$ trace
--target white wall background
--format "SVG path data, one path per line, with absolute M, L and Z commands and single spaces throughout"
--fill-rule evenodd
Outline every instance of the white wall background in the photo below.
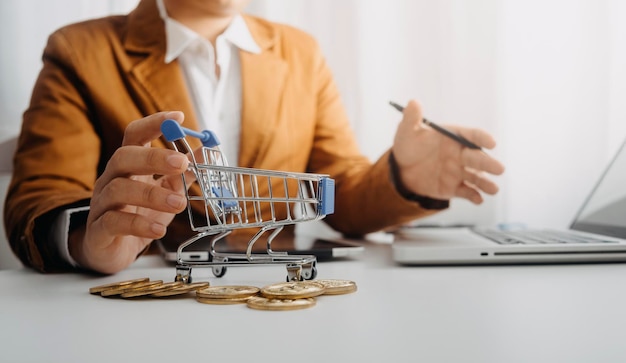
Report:
M 434 221 L 488 224 L 522 221 L 531 226 L 566 227 L 611 155 L 626 136 L 626 108 L 621 100 L 626 98 L 626 24 L 626 2 L 618 0 L 441 0 L 369 0 L 333 1 L 255 0 L 250 9 L 269 18 L 295 25 L 313 33 L 321 43 L 335 74 L 364 152 L 372 158 L 377 157 L 391 142 L 398 116 L 386 103 L 390 98 L 403 102 L 409 98 L 418 98 L 432 120 L 485 128 L 497 137 L 499 145 L 493 154 L 507 164 L 507 172 L 496 180 L 501 184 L 501 193 L 478 208 L 463 201 L 455 201 L 451 210 L 434 217 Z
M 453 201 L 451 210 L 434 217 L 434 221 L 488 224 L 523 221 L 532 226 L 561 227 L 567 225 L 604 166 L 626 135 L 626 2 L 619 0 L 311 0 L 253 0 L 248 9 L 251 13 L 299 27 L 313 34 L 319 41 L 333 70 L 362 149 L 372 159 L 377 158 L 391 143 L 399 115 L 386 104 L 389 99 L 404 102 L 411 98 L 419 98 L 428 117 L 439 122 L 481 127 L 495 134 L 499 144 L 493 154 L 507 164 L 507 173 L 497 179 L 502 191 L 478 207 L 462 201 Z M 21 115 L 27 104 L 33 83 L 40 66 L 40 56 L 48 33 L 62 24 L 132 9 L 138 0 L 4 0 L 0 5 L 0 143 L 18 133 Z

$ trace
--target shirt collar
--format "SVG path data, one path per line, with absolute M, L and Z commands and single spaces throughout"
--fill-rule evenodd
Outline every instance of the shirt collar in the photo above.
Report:
M 203 39 L 201 36 L 181 23 L 169 17 L 163 2 L 163 0 L 157 0 L 157 4 L 160 16 L 165 21 L 166 43 L 166 49 L 165 62 L 170 63 L 179 57 L 184 51 L 189 46 L 197 39 Z M 231 23 L 223 33 L 217 38 L 223 38 L 233 45 L 242 50 L 252 53 L 257 54 L 261 52 L 260 47 L 253 38 L 246 24 L 241 15 L 236 15 Z

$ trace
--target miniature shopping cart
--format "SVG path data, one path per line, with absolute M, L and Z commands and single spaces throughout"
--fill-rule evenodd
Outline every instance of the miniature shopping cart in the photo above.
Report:
M 217 137 L 210 131 L 197 132 L 182 127 L 174 120 L 165 120 L 160 127 L 166 139 L 173 144 L 175 149 L 189 155 L 191 161 L 187 174 L 181 174 L 186 186 L 192 174 L 197 187 L 187 188 L 187 207 L 191 228 L 196 234 L 178 247 L 175 281 L 191 282 L 191 267 L 211 267 L 215 276 L 220 277 L 225 274 L 228 266 L 249 266 L 261 264 L 285 264 L 287 269 L 287 281 L 315 279 L 317 272 L 315 255 L 290 255 L 282 251 L 272 251 L 271 242 L 286 225 L 320 219 L 334 212 L 334 180 L 325 175 L 308 173 L 296 173 L 237 167 L 230 167 L 220 149 Z M 253 228 L 258 231 L 248 240 L 246 253 L 218 252 L 215 245 L 233 231 L 241 228 Z M 202 238 L 211 238 L 209 261 L 192 261 L 183 259 L 183 250 Z M 203 145 L 200 156 L 189 145 L 185 136 L 199 138 Z M 267 232 L 265 253 L 253 252 L 253 245 Z

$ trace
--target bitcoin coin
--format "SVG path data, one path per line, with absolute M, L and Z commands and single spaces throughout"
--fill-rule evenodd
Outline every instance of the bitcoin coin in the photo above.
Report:
M 277 299 L 261 297 L 251 297 L 246 303 L 249 308 L 260 310 L 280 311 L 293 310 L 303 309 L 308 308 L 315 306 L 316 302 L 314 298 L 296 299 Z
M 202 289 L 196 291 L 196 297 L 217 299 L 224 298 L 228 299 L 248 297 L 252 296 L 257 295 L 259 291 L 258 287 L 251 286 L 229 285 L 223 286 L 212 286 Z
M 184 284 L 180 286 L 164 291 L 158 292 L 151 294 L 152 297 L 166 297 L 183 295 L 196 290 L 204 288 L 209 286 L 209 282 L 200 282 L 194 283 Z
M 92 294 L 99 294 L 104 291 L 112 289 L 116 289 L 124 286 L 128 286 L 133 284 L 145 282 L 149 281 L 149 278 L 140 278 L 136 279 L 124 281 L 112 283 L 107 284 L 93 287 L 88 290 Z
M 123 298 L 132 298 L 146 296 L 150 295 L 154 293 L 162 292 L 173 289 L 173 288 L 181 286 L 183 283 L 180 281 L 173 282 L 169 282 L 150 286 L 144 288 L 134 289 L 125 292 L 120 295 Z
M 248 299 L 253 298 L 249 296 L 233 298 L 205 298 L 198 296 L 196 296 L 196 300 L 201 303 L 207 304 L 222 305 L 240 304 L 245 303 Z
M 325 287 L 320 283 L 309 281 L 297 281 L 293 282 L 288 282 L 275 284 L 266 286 L 261 289 L 261 294 L 267 298 L 280 299 L 300 299 L 318 296 L 324 293 Z
M 101 296 L 105 296 L 104 297 L 120 295 L 126 292 L 128 292 L 134 289 L 144 289 L 153 286 L 162 284 L 164 282 L 161 280 L 154 281 L 147 281 L 120 287 L 118 288 L 106 290 L 101 293 Z
M 352 293 L 358 290 L 355 281 L 336 279 L 319 279 L 314 282 L 321 283 L 325 288 L 324 295 L 336 295 Z

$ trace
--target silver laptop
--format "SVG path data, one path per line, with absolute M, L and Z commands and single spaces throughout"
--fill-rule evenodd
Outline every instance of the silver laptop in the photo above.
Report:
M 394 260 L 401 264 L 411 265 L 541 263 L 626 261 L 626 141 L 621 147 L 582 206 L 568 229 L 562 230 L 538 230 L 534 229 L 506 230 L 483 228 L 402 228 L 395 232 L 394 241 L 392 247 Z

